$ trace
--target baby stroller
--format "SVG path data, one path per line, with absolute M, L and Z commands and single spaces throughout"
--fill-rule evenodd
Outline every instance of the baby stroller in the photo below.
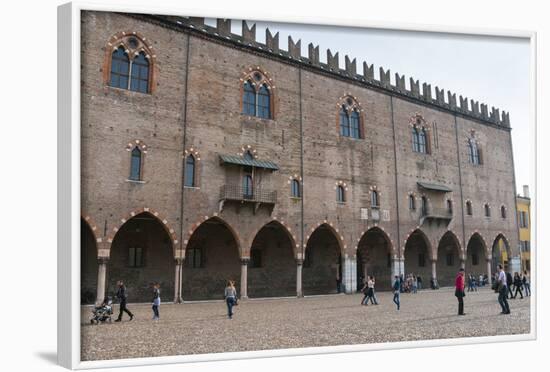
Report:
M 108 321 L 111 322 L 111 315 L 113 314 L 112 305 L 112 301 L 110 297 L 107 297 L 100 306 L 97 306 L 92 310 L 93 316 L 91 320 L 91 324 L 102 322 Z

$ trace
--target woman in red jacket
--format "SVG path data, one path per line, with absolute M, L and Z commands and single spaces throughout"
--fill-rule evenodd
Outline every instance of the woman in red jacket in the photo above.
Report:
M 464 289 L 465 287 L 465 272 L 464 268 L 460 268 L 456 278 L 455 281 L 455 296 L 457 297 L 458 301 L 458 315 L 465 315 L 464 310 L 464 304 L 463 299 L 465 295 Z

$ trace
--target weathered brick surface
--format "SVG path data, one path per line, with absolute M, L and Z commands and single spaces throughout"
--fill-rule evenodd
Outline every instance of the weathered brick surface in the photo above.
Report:
M 240 258 L 248 258 L 254 240 L 261 228 L 275 219 L 281 223 L 277 232 L 285 252 L 277 252 L 272 240 L 265 238 L 265 268 L 249 268 L 248 283 L 251 296 L 262 296 L 266 293 L 290 293 L 296 273 L 295 258 L 302 259 L 307 245 L 324 246 L 330 234 L 334 253 L 326 254 L 318 271 L 303 268 L 304 292 L 334 291 L 338 257 L 355 259 L 358 246 L 363 245 L 373 259 L 370 270 L 375 273 L 381 286 L 389 284 L 388 252 L 391 259 L 405 258 L 405 272 L 419 272 L 427 280 L 431 274 L 430 259 L 438 259 L 437 269 L 447 282 L 468 254 L 465 250 L 471 236 L 477 231 L 484 241 L 485 257 L 489 257 L 494 240 L 502 232 L 514 256 L 518 253 L 512 156 L 509 131 L 415 101 L 339 79 L 258 53 L 248 52 L 202 34 L 188 34 L 144 20 L 114 13 L 84 12 L 82 26 L 82 211 L 99 224 L 97 248 L 100 256 L 111 255 L 108 265 L 109 288 L 115 275 L 132 278 L 132 272 L 117 264 L 113 241 L 133 214 L 146 211 L 157 220 L 159 237 L 144 242 L 149 250 L 167 239 L 177 258 L 207 220 L 223 221 L 222 225 L 203 227 L 206 267 L 183 270 L 183 298 L 207 298 L 218 296 L 227 277 L 240 278 Z M 138 32 L 151 43 L 155 56 L 155 91 L 150 95 L 104 86 L 103 71 L 108 39 L 120 32 Z M 243 168 L 220 164 L 220 154 L 237 155 L 250 146 L 260 160 L 271 160 L 280 166 L 278 171 L 255 170 L 255 187 L 278 192 L 275 205 L 263 204 L 255 211 L 253 203 L 227 202 L 220 208 L 220 190 L 223 185 L 241 185 Z M 270 119 L 251 118 L 241 113 L 241 78 L 255 68 L 273 80 L 274 118 Z M 339 136 L 338 103 L 347 95 L 355 98 L 362 110 L 364 138 L 354 139 Z M 449 224 L 421 223 L 420 196 L 427 196 L 430 208 L 444 208 L 447 197 L 453 201 L 453 217 Z M 417 113 L 423 117 L 429 130 L 431 155 L 413 153 L 410 120 Z M 131 159 L 126 147 L 136 139 L 147 145 L 143 169 L 143 183 L 127 181 Z M 185 188 L 182 196 L 184 150 L 197 152 L 196 187 Z M 389 220 L 361 220 L 361 208 L 369 208 L 372 189 L 379 191 L 381 215 L 389 215 Z M 466 141 L 473 131 L 483 148 L 483 166 L 468 164 Z M 157 265 L 163 268 L 164 294 L 174 286 L 174 259 L 164 254 Z M 439 243 L 448 230 L 456 237 L 454 266 L 447 267 L 441 258 L 447 245 Z M 303 215 L 301 199 L 290 198 L 290 179 L 303 176 Z M 416 254 L 405 252 L 406 241 L 417 228 L 427 236 L 426 248 L 420 240 L 410 245 Z M 445 185 L 453 191 L 447 194 L 420 189 L 418 181 Z M 346 184 L 346 203 L 336 203 L 336 184 Z M 365 234 L 369 230 L 388 244 L 366 243 Z M 85 277 L 86 288 L 93 285 L 93 264 L 87 265 Z M 475 215 L 462 217 L 466 200 L 472 200 Z M 412 212 L 407 205 L 409 192 L 417 197 L 417 208 Z M 418 267 L 418 253 L 425 248 L 427 254 L 425 267 Z M 327 239 L 309 240 L 321 226 Z M 483 217 L 483 203 L 491 204 L 492 217 Z M 508 208 L 507 219 L 500 218 L 500 205 Z

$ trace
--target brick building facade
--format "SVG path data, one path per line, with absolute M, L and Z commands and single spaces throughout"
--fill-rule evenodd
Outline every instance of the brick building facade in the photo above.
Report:
M 256 42 L 255 28 L 243 23 L 243 35 L 232 34 L 230 20 L 217 20 L 217 27 L 206 26 L 203 19 L 96 12 L 82 13 L 81 165 L 82 209 L 82 302 L 92 302 L 114 292 L 116 279 L 125 280 L 131 301 L 149 301 L 150 282 L 159 281 L 165 298 L 173 301 L 221 298 L 226 279 L 235 279 L 241 297 L 288 296 L 355 291 L 366 275 L 376 275 L 379 289 L 388 288 L 393 274 L 416 273 L 426 281 L 435 277 L 440 285 L 450 285 L 459 266 L 478 274 L 492 272 L 493 246 L 504 243 L 508 253 L 508 270 L 519 271 L 519 254 L 514 171 L 508 114 L 487 106 L 436 88 L 434 99 L 430 85 L 411 80 L 408 90 L 403 77 L 380 68 L 380 79 L 375 79 L 373 66 L 363 63 L 363 74 L 357 74 L 356 61 L 345 57 L 345 69 L 339 69 L 339 55 L 327 51 L 327 64 L 319 61 L 319 48 L 310 44 L 308 56 L 300 56 L 300 42 L 288 41 L 288 50 L 279 49 L 279 35 L 266 31 L 266 44 Z

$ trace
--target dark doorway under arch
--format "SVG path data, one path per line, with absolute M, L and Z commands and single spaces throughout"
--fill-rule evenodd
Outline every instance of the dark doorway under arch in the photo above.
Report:
M 110 259 L 107 268 L 107 276 L 106 281 L 107 295 L 114 296 L 117 290 L 116 285 L 117 280 L 123 280 L 127 289 L 128 302 L 151 302 L 151 284 L 155 282 L 160 283 L 161 297 L 164 301 L 173 300 L 174 292 L 175 267 L 173 247 L 171 239 L 164 226 L 156 217 L 146 212 L 143 212 L 126 221 L 116 234 L 111 245 Z
M 251 248 L 250 259 L 248 270 L 248 297 L 296 296 L 296 265 L 293 247 L 294 242 L 291 239 L 283 226 L 276 222 L 272 222 L 265 225 L 254 238 Z
M 453 286 L 457 273 L 461 266 L 460 257 L 460 249 L 458 241 L 454 233 L 447 231 L 440 240 L 438 246 L 436 270 L 437 272 L 437 280 L 440 287 Z
M 387 290 L 391 288 L 391 243 L 385 233 L 380 228 L 370 228 L 360 239 L 357 250 L 357 261 L 358 289 L 362 288 L 368 276 L 374 276 L 376 280 L 376 284 L 375 288 L 381 290 Z
M 98 267 L 98 251 L 95 237 L 88 223 L 81 217 L 81 297 L 81 304 L 92 304 L 96 301 L 97 289 Z
M 238 244 L 232 232 L 225 222 L 217 218 L 212 218 L 203 222 L 193 233 L 186 247 L 186 253 L 182 275 L 182 297 L 184 301 L 189 300 L 223 299 L 225 289 L 228 280 L 234 280 L 238 295 L 240 296 L 240 269 L 241 265 Z
M 405 246 L 404 257 L 405 260 L 404 265 L 405 270 L 404 277 L 411 274 L 421 278 L 422 288 L 429 288 L 430 280 L 432 276 L 431 265 L 432 253 L 427 238 L 423 232 L 416 230 L 408 238 Z
M 305 253 L 305 257 L 303 266 L 302 285 L 304 295 L 326 294 L 337 293 L 338 281 L 341 277 L 341 250 L 337 235 L 334 232 L 329 226 L 324 224 L 320 226 L 313 232 L 308 240 Z

